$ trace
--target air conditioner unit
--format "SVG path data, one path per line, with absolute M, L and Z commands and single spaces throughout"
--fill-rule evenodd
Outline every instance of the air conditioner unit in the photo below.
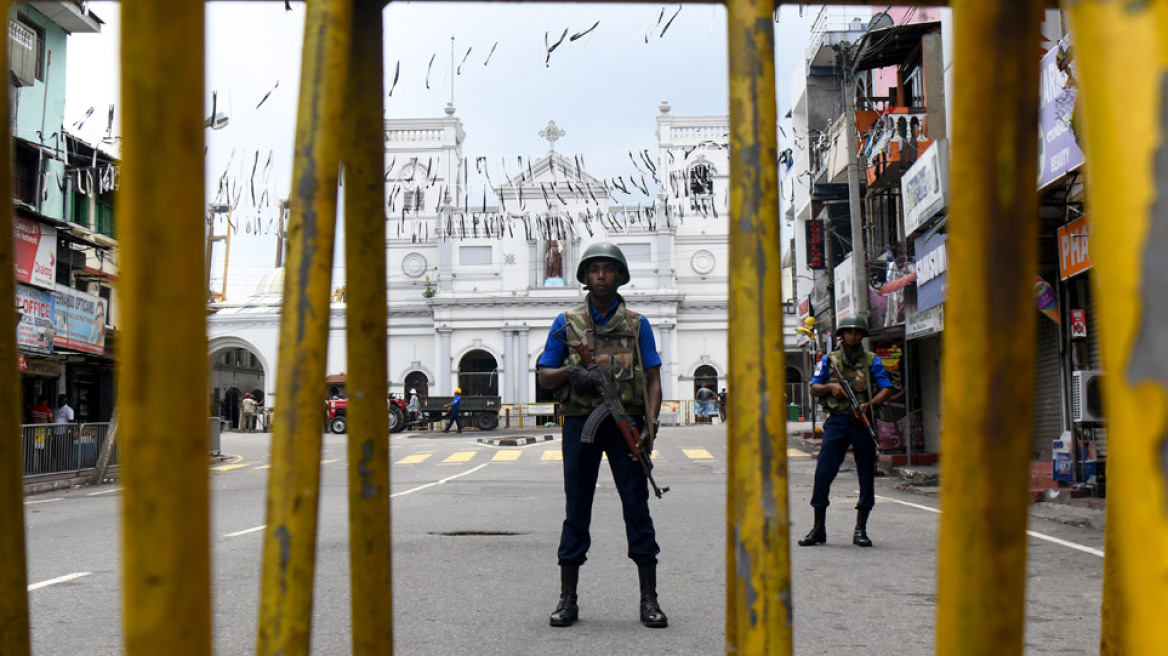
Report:
M 1102 401 L 1102 392 L 1103 372 L 1096 370 L 1082 370 L 1072 372 L 1071 391 L 1071 414 L 1073 423 L 1098 423 L 1104 421 L 1104 417 Z

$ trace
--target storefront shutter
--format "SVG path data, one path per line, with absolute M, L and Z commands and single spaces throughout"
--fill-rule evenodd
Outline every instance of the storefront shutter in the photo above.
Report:
M 1052 451 L 1052 441 L 1058 439 L 1062 431 L 1061 415 L 1062 411 L 1058 339 L 1059 326 L 1041 314 L 1038 318 L 1038 332 L 1036 348 L 1036 363 L 1034 425 L 1032 448 L 1033 458 L 1037 460 L 1050 460 Z

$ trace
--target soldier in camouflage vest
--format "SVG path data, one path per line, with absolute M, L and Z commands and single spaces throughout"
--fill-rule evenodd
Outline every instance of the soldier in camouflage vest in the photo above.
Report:
M 798 542 L 799 546 L 811 546 L 826 542 L 825 522 L 831 485 L 851 446 L 861 487 L 853 542 L 856 546 L 869 547 L 873 545 L 866 532 L 867 519 L 874 504 L 874 485 L 876 446 L 867 429 L 856 416 L 839 380 L 829 363 L 829 359 L 843 375 L 865 410 L 879 406 L 891 395 L 892 385 L 880 357 L 864 349 L 862 341 L 869 334 L 866 316 L 850 315 L 840 321 L 835 335 L 842 340 L 840 348 L 822 358 L 811 381 L 810 391 L 820 402 L 828 416 L 824 423 L 824 433 L 816 468 L 811 505 L 814 511 L 814 524 L 807 536 Z
M 593 443 L 583 443 L 581 437 L 587 417 L 600 403 L 595 391 L 601 376 L 609 376 L 616 384 L 623 407 L 635 419 L 641 433 L 655 424 L 661 406 L 660 360 L 648 319 L 628 309 L 617 288 L 629 281 L 628 267 L 622 251 L 612 243 L 596 243 L 587 248 L 578 266 L 576 278 L 589 290 L 583 305 L 559 315 L 553 323 L 544 350 L 537 364 L 539 385 L 555 391 L 563 419 L 563 462 L 566 511 L 558 553 L 561 576 L 561 599 L 549 620 L 550 626 L 567 627 L 578 621 L 577 576 L 589 550 L 592 507 L 602 456 L 606 455 L 621 499 L 628 541 L 628 557 L 637 564 L 640 590 L 640 620 L 646 627 L 663 628 L 669 624 L 656 599 L 656 567 L 659 550 L 648 506 L 648 480 L 613 421 L 607 420 L 598 428 Z M 577 353 L 567 345 L 582 342 L 590 350 L 599 370 L 584 368 Z

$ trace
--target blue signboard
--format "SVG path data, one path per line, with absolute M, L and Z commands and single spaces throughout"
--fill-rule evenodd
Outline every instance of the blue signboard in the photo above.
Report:
M 941 304 L 947 299 L 947 255 L 946 246 L 947 234 L 935 234 L 926 238 L 919 238 L 914 241 L 916 255 L 917 285 L 917 309 L 919 313 Z

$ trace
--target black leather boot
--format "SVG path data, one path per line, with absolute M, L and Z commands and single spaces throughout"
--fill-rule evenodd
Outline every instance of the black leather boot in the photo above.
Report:
M 579 565 L 561 565 L 561 596 L 555 611 L 550 615 L 549 624 L 553 627 L 565 627 L 570 626 L 578 620 L 577 589 Z
M 826 511 L 826 507 L 822 508 L 813 508 L 814 512 L 814 523 L 812 528 L 805 538 L 798 541 L 798 546 L 812 546 L 826 542 L 826 530 L 825 525 Z
M 852 544 L 863 547 L 872 547 L 873 543 L 868 537 L 866 533 L 866 523 L 871 509 L 857 509 L 857 521 Z
M 658 604 L 656 589 L 656 563 L 647 565 L 639 565 L 638 570 L 641 594 L 640 605 L 640 620 L 645 627 L 656 628 L 665 628 L 669 625 L 667 618 Z

